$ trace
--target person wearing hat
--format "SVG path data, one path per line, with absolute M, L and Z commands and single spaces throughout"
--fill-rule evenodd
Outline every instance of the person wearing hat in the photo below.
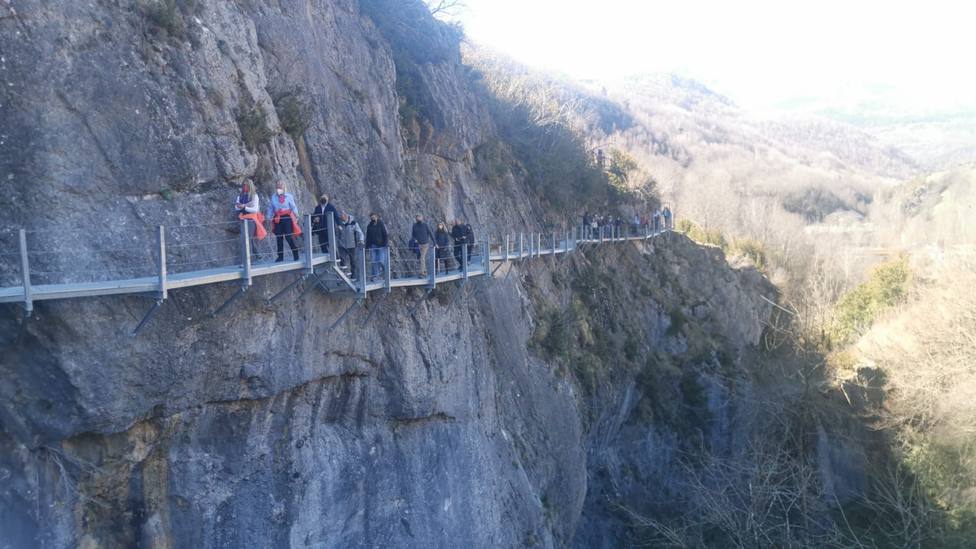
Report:
M 322 254 L 329 254 L 328 227 L 328 214 L 332 212 L 335 223 L 339 223 L 339 214 L 334 204 L 332 203 L 328 194 L 322 194 L 319 198 L 319 203 L 315 208 L 312 215 L 312 222 L 313 234 L 315 234 Z

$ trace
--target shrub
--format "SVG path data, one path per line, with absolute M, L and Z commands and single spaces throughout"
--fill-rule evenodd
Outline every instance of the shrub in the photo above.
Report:
M 835 320 L 829 333 L 833 342 L 839 344 L 849 343 L 862 334 L 871 325 L 881 312 L 901 302 L 906 295 L 911 277 L 911 271 L 906 257 L 903 257 L 880 264 L 873 270 L 867 281 L 842 297 L 835 309 Z
M 259 146 L 267 142 L 275 135 L 268 125 L 267 120 L 267 116 L 262 107 L 256 105 L 252 107 L 240 110 L 237 115 L 237 123 L 243 140 L 248 149 L 252 151 L 256 150 Z
M 140 6 L 141 11 L 149 22 L 160 32 L 172 37 L 183 38 L 186 34 L 187 29 L 184 16 L 199 13 L 202 6 L 195 0 L 143 0 Z
M 290 135 L 295 138 L 302 136 L 312 122 L 313 110 L 312 104 L 306 98 L 303 88 L 297 87 L 288 91 L 277 94 L 274 100 L 274 106 L 282 128 Z
M 735 240 L 733 247 L 733 253 L 746 257 L 754 264 L 759 271 L 764 271 L 768 265 L 768 260 L 764 244 L 756 240 L 750 239 Z
M 631 173 L 637 170 L 638 166 L 636 162 L 630 155 L 623 151 L 614 148 L 610 153 L 610 165 L 608 171 L 608 178 L 610 184 L 619 190 L 626 191 L 628 182 Z
M 720 247 L 724 251 L 728 251 L 729 247 L 728 241 L 720 231 L 712 229 L 708 229 L 700 227 L 691 221 L 686 219 L 680 219 L 677 225 L 677 229 L 693 240 L 702 243 Z

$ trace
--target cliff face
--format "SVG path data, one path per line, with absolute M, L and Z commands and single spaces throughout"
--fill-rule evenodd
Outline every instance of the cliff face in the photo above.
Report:
M 234 289 L 211 287 L 174 292 L 151 326 L 136 339 L 127 334 L 148 303 L 138 296 L 40 303 L 33 319 L 20 325 L 11 306 L 0 317 L 0 542 L 11 547 L 214 547 L 247 546 L 424 547 L 616 544 L 623 528 L 600 509 L 602 467 L 627 461 L 661 482 L 676 471 L 675 441 L 694 430 L 723 452 L 741 425 L 721 400 L 736 389 L 725 375 L 758 340 L 766 307 L 757 295 L 773 292 L 758 275 L 731 270 L 722 258 L 676 235 L 649 245 L 619 245 L 548 264 L 546 260 L 465 288 L 445 288 L 419 303 L 420 293 L 400 292 L 359 309 L 330 331 L 348 303 L 311 291 L 268 305 L 265 300 L 286 284 L 286 276 L 261 278 L 247 296 L 219 318 L 206 318 Z M 92 250 L 128 246 L 156 226 L 224 219 L 237 182 L 253 176 L 264 188 L 283 178 L 303 205 L 325 190 L 355 214 L 381 210 L 393 230 L 404 230 L 415 211 L 443 218 L 465 215 L 482 234 L 518 227 L 534 228 L 533 210 L 540 207 L 511 169 L 490 184 L 477 175 L 473 150 L 495 137 L 491 119 L 479 101 L 472 75 L 459 62 L 456 37 L 431 20 L 418 2 L 347 1 L 252 1 L 70 4 L 18 1 L 1 8 L 0 198 L 9 225 L 35 229 L 31 244 L 57 253 L 40 258 L 38 270 L 67 272 L 100 269 L 122 276 L 150 254 L 110 257 Z M 574 307 L 589 321 L 555 339 L 547 309 Z M 654 408 L 654 398 L 688 400 L 696 412 L 675 427 L 672 404 Z M 296 133 L 288 96 L 308 103 L 307 129 Z M 562 344 L 574 354 L 554 353 L 545 342 Z M 218 246 L 189 254 L 187 260 L 221 251 Z M 660 370 L 662 383 L 637 386 Z

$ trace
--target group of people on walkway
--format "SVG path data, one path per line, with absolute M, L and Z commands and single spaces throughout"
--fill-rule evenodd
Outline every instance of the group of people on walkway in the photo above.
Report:
M 353 215 L 336 207 L 328 194 L 321 194 L 311 214 L 311 229 L 321 253 L 328 254 L 332 251 L 328 224 L 330 213 L 335 223 L 335 252 L 340 265 L 348 271 L 352 279 L 356 280 L 362 275 L 376 281 L 390 268 L 390 237 L 384 222 L 377 212 L 370 213 L 365 231 Z M 294 261 L 301 257 L 295 237 L 302 234 L 298 205 L 293 195 L 288 192 L 283 181 L 277 184 L 266 208 L 262 212 L 259 195 L 253 184 L 248 181 L 243 183 L 234 205 L 238 219 L 253 221 L 255 240 L 263 240 L 268 234 L 264 224 L 269 223 L 276 242 L 276 262 L 284 261 L 284 244 L 288 244 Z M 408 244 L 417 261 L 416 275 L 428 277 L 429 255 L 433 247 L 435 271 L 463 270 L 466 258 L 469 264 L 476 251 L 473 228 L 461 218 L 455 219 L 450 228 L 443 222 L 438 222 L 433 231 L 422 216 L 418 214 L 411 229 Z M 582 213 L 583 233 L 594 239 L 606 233 L 606 227 L 613 227 L 613 235 L 622 235 L 626 223 L 621 216 L 587 213 Z M 654 232 L 673 229 L 671 209 L 666 206 L 653 212 L 650 216 L 635 214 L 629 224 L 635 236 L 649 226 Z M 369 265 L 369 273 L 359 273 L 360 267 L 357 263 L 357 248 L 363 248 Z
M 369 265 L 369 280 L 378 280 L 389 268 L 389 233 L 380 215 L 374 212 L 369 215 L 370 220 L 364 231 L 353 215 L 336 207 L 328 194 L 322 194 L 311 214 L 311 229 L 321 253 L 330 254 L 332 247 L 329 232 L 329 213 L 333 217 L 336 256 L 341 266 L 349 271 L 352 280 L 357 280 L 361 274 L 356 259 L 356 248 L 364 248 Z M 254 224 L 254 238 L 260 241 L 268 235 L 265 224 L 269 223 L 276 242 L 276 263 L 284 260 L 284 244 L 288 244 L 294 260 L 300 260 L 299 247 L 295 239 L 302 231 L 297 203 L 282 181 L 277 183 L 275 193 L 262 213 L 259 196 L 253 184 L 247 180 L 242 186 L 234 205 L 235 213 L 240 220 L 251 220 Z M 469 259 L 474 253 L 474 231 L 463 219 L 457 218 L 449 232 L 445 223 L 439 222 L 433 232 L 425 221 L 423 215 L 418 214 L 411 230 L 409 245 L 419 263 L 416 273 L 425 277 L 428 273 L 428 257 L 431 247 L 435 249 L 436 270 L 463 269 L 465 253 Z
M 581 214 L 583 231 L 595 239 L 606 233 L 606 227 L 612 227 L 614 235 L 622 235 L 625 222 L 621 216 L 594 214 L 586 211 Z M 656 209 L 650 216 L 635 213 L 629 224 L 632 235 L 639 235 L 644 228 L 649 227 L 655 232 L 673 229 L 672 220 L 672 213 L 669 207 L 665 205 L 664 209 Z
M 419 262 L 418 275 L 425 278 L 428 274 L 428 255 L 433 245 L 435 256 L 435 270 L 446 272 L 455 269 L 460 270 L 464 268 L 465 253 L 469 261 L 473 254 L 475 237 L 472 227 L 460 218 L 456 218 L 449 232 L 444 222 L 437 222 L 436 230 L 432 231 L 425 221 L 423 215 L 418 214 L 411 229 L 410 248 L 415 254 Z

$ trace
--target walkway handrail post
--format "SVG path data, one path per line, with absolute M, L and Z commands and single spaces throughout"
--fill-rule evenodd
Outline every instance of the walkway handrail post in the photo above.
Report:
M 245 218 L 242 222 L 241 233 L 242 255 L 242 265 L 244 281 L 244 286 L 251 286 L 252 283 L 250 243 L 250 221 Z
M 552 241 L 552 255 L 555 256 L 556 254 L 556 245 L 557 241 L 555 232 L 553 232 L 551 237 Z
M 524 233 L 519 233 L 519 258 L 520 260 L 523 256 L 524 252 Z
M 385 273 L 384 274 L 385 278 L 384 282 L 385 288 L 385 293 L 390 293 L 392 288 L 392 275 L 391 271 L 392 271 L 391 249 L 388 244 L 385 248 L 385 257 L 386 259 L 384 269 Z
M 462 271 L 462 275 L 463 279 L 468 279 L 468 265 L 469 261 L 467 245 L 462 243 L 461 247 L 462 251 L 462 266 L 461 264 Z
M 167 277 L 167 262 L 166 251 L 165 228 L 163 225 L 158 225 L 158 254 L 159 270 L 158 274 L 159 286 L 159 298 L 164 300 L 168 298 Z
M 507 262 L 509 258 L 509 251 L 510 237 L 507 233 L 504 238 L 504 242 L 503 261 Z
M 360 296 L 365 297 L 367 293 L 366 253 L 365 246 L 356 246 L 356 260 L 358 264 L 359 288 L 359 292 Z
M 27 248 L 26 229 L 19 229 L 19 244 L 21 260 L 22 281 L 23 285 L 24 306 L 25 312 L 28 317 L 32 314 L 33 307 L 32 290 L 30 278 L 29 258 Z
M 327 216 L 327 229 L 330 261 L 333 265 L 337 265 L 337 243 L 335 238 L 336 234 L 335 225 L 335 213 L 330 211 Z
M 604 236 L 606 227 L 605 226 L 600 228 L 599 233 L 599 243 L 601 243 L 602 244 L 604 240 Z
M 305 268 L 305 272 L 310 275 L 314 273 L 312 231 L 312 216 L 306 213 L 304 221 L 304 232 L 305 230 L 304 246 L 306 255 Z
M 485 274 L 490 276 L 491 272 L 490 251 L 490 242 L 486 241 L 483 245 L 482 265 L 484 270 Z
M 432 289 L 436 287 L 436 244 L 430 242 L 428 249 L 428 253 L 426 258 L 429 282 L 428 283 L 428 287 Z

